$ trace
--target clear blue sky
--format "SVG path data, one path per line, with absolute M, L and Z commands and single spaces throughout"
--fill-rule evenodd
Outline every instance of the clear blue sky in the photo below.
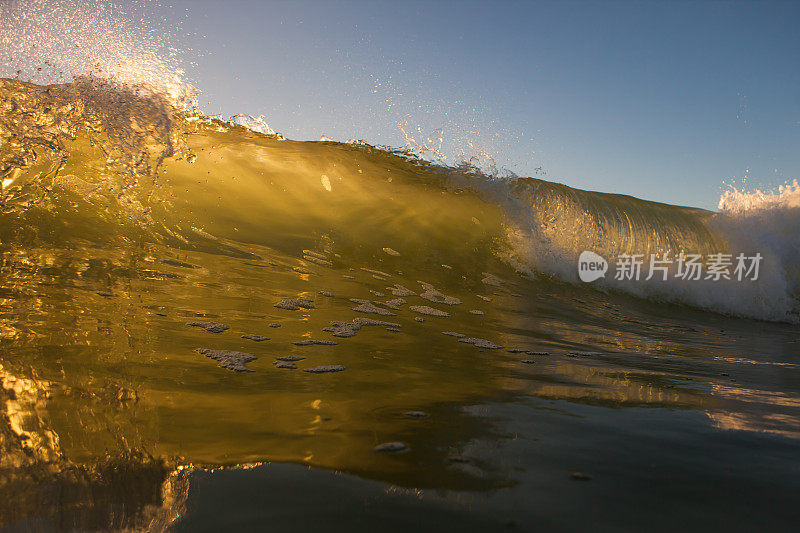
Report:
M 403 145 L 398 122 L 429 131 L 442 127 L 448 153 L 470 152 L 468 139 L 520 175 L 535 175 L 535 167 L 544 167 L 545 178 L 581 188 L 623 193 L 658 201 L 715 208 L 725 178 L 741 181 L 747 174 L 750 186 L 772 186 L 800 177 L 800 2 L 538 2 L 360 1 L 342 2 L 175 0 L 156 9 L 169 21 L 182 21 L 174 41 L 196 65 L 186 68 L 191 79 L 202 91 L 201 102 L 206 113 L 265 115 L 268 124 L 293 139 L 318 139 L 322 134 L 339 141 L 357 137 L 375 144 Z

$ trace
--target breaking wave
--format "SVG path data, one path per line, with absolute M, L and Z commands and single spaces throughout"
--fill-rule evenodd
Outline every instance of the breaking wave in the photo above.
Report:
M 451 167 L 432 164 L 405 152 L 373 147 L 365 143 L 293 142 L 274 133 L 262 119 L 240 116 L 228 123 L 189 110 L 166 93 L 144 86 L 92 75 L 77 78 L 71 83 L 46 86 L 0 79 L 0 166 L 3 242 L 38 242 L 54 238 L 96 240 L 108 243 L 140 239 L 160 241 L 175 246 L 236 253 L 237 243 L 273 244 L 287 241 L 300 228 L 336 235 L 341 242 L 412 247 L 416 257 L 468 263 L 471 255 L 491 254 L 529 275 L 578 284 L 577 258 L 584 249 L 595 252 L 612 262 L 621 254 L 659 255 L 761 253 L 763 260 L 758 281 L 678 279 L 671 273 L 668 280 L 618 280 L 609 274 L 586 290 L 622 291 L 646 298 L 688 304 L 728 314 L 775 321 L 797 321 L 800 214 L 796 182 L 773 194 L 730 192 L 722 197 L 719 213 L 640 200 L 632 197 L 584 191 L 537 179 L 490 176 L 467 164 Z

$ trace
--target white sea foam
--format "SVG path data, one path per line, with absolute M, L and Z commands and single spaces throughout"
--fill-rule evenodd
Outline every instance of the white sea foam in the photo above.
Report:
M 722 194 L 719 201 L 718 208 L 723 213 L 736 214 L 762 212 L 766 210 L 800 208 L 800 184 L 796 179 L 771 190 L 756 189 L 752 191 L 742 189 L 732 188 Z
M 508 216 L 507 236 L 512 246 L 504 258 L 519 270 L 533 275 L 546 274 L 579 284 L 577 265 L 579 256 L 585 249 L 598 253 L 613 266 L 620 254 L 642 253 L 645 259 L 640 280 L 615 280 L 613 272 L 586 287 L 621 290 L 639 297 L 686 304 L 732 315 L 774 321 L 799 322 L 800 315 L 800 185 L 793 181 L 773 191 L 729 191 L 721 196 L 719 213 L 647 202 L 630 197 L 589 192 L 535 179 L 467 180 L 454 176 L 451 183 L 476 189 L 485 199 L 503 207 Z M 646 281 L 649 255 L 667 253 L 674 259 L 682 252 L 703 254 L 706 259 L 711 253 L 761 254 L 763 258 L 758 281 L 676 279 L 674 262 L 665 282 L 658 276 Z

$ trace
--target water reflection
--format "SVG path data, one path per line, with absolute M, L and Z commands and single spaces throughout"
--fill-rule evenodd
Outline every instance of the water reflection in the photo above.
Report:
M 517 436 L 507 433 L 501 420 L 484 416 L 471 405 L 519 403 L 528 397 L 615 409 L 635 408 L 706 413 L 713 426 L 723 429 L 771 432 L 797 438 L 800 416 L 796 365 L 791 362 L 791 331 L 787 326 L 751 323 L 609 295 L 580 292 L 569 286 L 527 279 L 488 259 L 479 264 L 431 273 L 427 264 L 405 263 L 402 272 L 350 249 L 350 258 L 332 248 L 326 253 L 340 266 L 331 267 L 299 259 L 303 253 L 238 243 L 251 258 L 183 251 L 152 245 L 104 250 L 4 250 L 0 274 L 0 366 L 3 406 L 1 484 L 12 497 L 0 507 L 0 524 L 41 521 L 61 527 L 142 527 L 177 515 L 184 498 L 182 465 L 213 467 L 265 461 L 295 462 L 341 471 L 414 489 L 485 491 L 519 484 L 519 466 L 485 451 Z M 350 297 L 385 301 L 394 283 L 422 292 L 419 279 L 464 302 L 447 308 L 451 317 L 418 320 L 401 305 L 389 319 L 402 325 L 401 333 L 368 327 L 332 346 L 295 346 L 293 340 L 334 338 L 322 330 L 332 321 L 351 321 L 356 315 Z M 250 374 L 231 373 L 193 351 L 197 347 L 248 351 L 258 356 Z M 525 355 L 477 348 L 440 333 L 449 329 L 511 347 L 550 352 L 524 364 Z M 219 336 L 185 325 L 201 317 L 231 326 Z M 276 310 L 275 302 L 300 296 L 315 300 L 314 309 Z M 402 440 L 411 450 L 398 456 L 373 453 L 376 444 Z M 302 367 L 343 364 L 347 371 L 323 376 L 302 372 Z M 305 356 L 295 371 L 273 367 L 276 356 Z M 480 281 L 487 270 L 505 282 L 490 286 Z M 266 335 L 271 340 L 258 343 L 241 339 L 242 334 Z M 416 420 L 403 415 L 408 411 L 425 411 L 430 417 Z M 386 270 L 391 279 L 361 269 Z M 469 309 L 483 309 L 484 315 L 468 314 Z M 572 351 L 597 352 L 570 357 Z

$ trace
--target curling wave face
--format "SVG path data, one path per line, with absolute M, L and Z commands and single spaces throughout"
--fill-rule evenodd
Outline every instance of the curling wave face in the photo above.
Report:
M 455 263 L 468 263 L 477 257 L 501 259 L 521 272 L 578 283 L 577 264 L 580 253 L 588 249 L 613 262 L 621 254 L 678 258 L 678 254 L 759 253 L 764 256 L 758 281 L 678 279 L 671 270 L 668 280 L 616 280 L 611 274 L 593 284 L 593 289 L 621 291 L 656 300 L 687 304 L 731 315 L 777 321 L 797 322 L 800 252 L 800 239 L 794 229 L 800 221 L 794 189 L 753 204 L 752 197 L 726 195 L 721 202 L 721 213 L 648 202 L 625 196 L 583 191 L 532 178 L 498 179 L 467 166 L 440 168 L 406 154 L 355 144 L 290 142 L 264 128 L 251 129 L 186 112 L 177 101 L 143 86 L 121 85 L 103 78 L 83 77 L 67 85 L 43 86 L 0 80 L 2 143 L 0 147 L 4 243 L 20 239 L 64 238 L 109 240 L 138 238 L 185 248 L 240 254 L 244 245 L 285 247 L 312 234 L 378 251 L 388 242 L 424 263 L 429 258 Z

